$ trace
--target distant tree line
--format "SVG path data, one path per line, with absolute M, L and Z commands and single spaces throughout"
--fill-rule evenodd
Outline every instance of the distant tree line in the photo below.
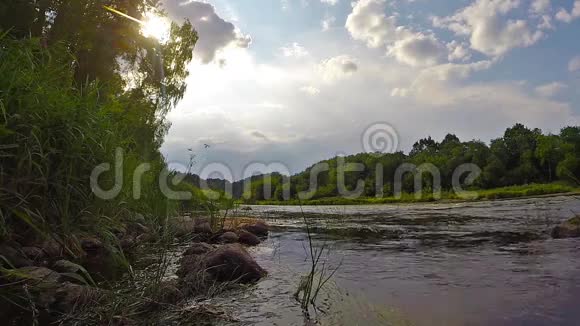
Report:
M 519 123 L 506 130 L 503 136 L 492 140 L 489 145 L 479 140 L 474 140 L 463 142 L 455 135 L 448 133 L 440 143 L 430 137 L 418 140 L 408 154 L 401 152 L 384 154 L 376 153 L 364 153 L 322 161 L 291 177 L 289 184 L 286 176 L 276 173 L 251 177 L 249 189 L 244 187 L 245 180 L 234 182 L 232 186 L 234 198 L 243 198 L 250 202 L 262 200 L 284 200 L 284 191 L 289 191 L 290 198 L 297 198 L 298 193 L 309 190 L 311 174 L 317 175 L 317 187 L 311 198 L 315 199 L 340 196 L 338 185 L 340 159 L 347 163 L 361 163 L 365 168 L 361 171 L 344 173 L 344 183 L 347 190 L 354 190 L 360 180 L 364 181 L 364 191 L 362 195 L 368 197 L 382 196 L 388 197 L 393 195 L 396 170 L 405 162 L 418 166 L 426 163 L 435 166 L 441 175 L 441 190 L 446 191 L 452 190 L 452 176 L 457 167 L 466 163 L 473 163 L 481 169 L 481 175 L 471 184 L 471 188 L 486 189 L 508 186 L 559 181 L 578 184 L 580 179 L 580 126 L 563 127 L 559 134 L 543 134 L 540 129 L 530 129 Z M 414 173 L 407 173 L 402 176 L 402 192 L 414 193 Z M 422 173 L 423 191 L 433 191 L 433 177 L 427 173 Z M 210 188 L 224 190 L 227 181 L 216 179 L 208 181 Z M 312 173 L 321 164 L 328 164 L 326 170 Z M 190 176 L 191 180 L 199 187 L 199 176 Z M 377 189 L 377 178 L 382 178 L 382 189 Z M 270 195 L 263 185 L 271 183 Z

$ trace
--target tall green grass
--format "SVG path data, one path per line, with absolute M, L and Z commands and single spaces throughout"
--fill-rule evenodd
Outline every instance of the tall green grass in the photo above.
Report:
M 62 244 L 73 254 L 78 250 L 78 238 L 87 234 L 114 241 L 113 230 L 139 213 L 146 217 L 149 224 L 163 226 L 166 217 L 176 213 L 180 204 L 165 198 L 158 185 L 158 175 L 167 166 L 158 149 L 167 126 L 162 117 L 157 117 L 155 104 L 129 92 L 121 92 L 122 84 L 92 82 L 77 86 L 74 81 L 74 59 L 63 44 L 45 48 L 38 39 L 16 40 L 0 37 L 0 241 L 10 237 L 30 241 L 51 237 Z M 101 163 L 113 164 L 117 147 L 124 151 L 123 186 L 119 195 L 111 200 L 101 200 L 92 193 L 90 186 L 90 176 L 93 169 Z M 141 198 L 135 199 L 133 195 L 133 172 L 142 163 L 151 163 L 151 170 L 143 175 Z M 99 181 L 103 189 L 113 185 L 114 176 L 111 170 L 105 173 Z

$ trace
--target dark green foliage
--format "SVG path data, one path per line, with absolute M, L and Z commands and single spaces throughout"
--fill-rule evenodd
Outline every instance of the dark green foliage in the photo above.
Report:
M 0 2 L 0 237 L 19 237 L 28 241 L 49 236 L 74 249 L 77 234 L 97 234 L 102 240 L 113 239 L 111 230 L 140 212 L 151 222 L 161 226 L 167 216 L 178 208 L 179 204 L 166 198 L 159 187 L 159 174 L 167 167 L 159 149 L 169 126 L 164 115 L 183 95 L 188 72 L 186 67 L 191 58 L 197 35 L 188 22 L 180 26 L 173 24 L 171 37 L 165 45 L 141 36 L 139 24 L 104 10 L 102 6 L 107 4 L 140 19 L 147 10 L 163 13 L 156 0 L 128 1 L 72 1 L 46 0 L 34 1 L 19 0 Z M 90 188 L 90 175 L 94 168 L 103 163 L 115 164 L 116 149 L 123 151 L 123 186 L 115 198 L 108 200 L 98 199 Z M 141 194 L 137 197 L 133 188 L 135 169 L 143 163 L 150 164 L 150 169 L 141 176 Z M 115 176 L 112 170 L 99 177 L 100 188 L 111 189 Z
M 309 203 L 353 203 L 357 201 L 340 199 L 337 182 L 339 160 L 344 160 L 345 164 L 358 163 L 364 166 L 364 171 L 346 172 L 345 179 L 346 189 L 350 191 L 355 189 L 358 181 L 364 181 L 364 189 L 360 203 L 369 203 L 371 197 L 378 197 L 377 202 L 401 201 L 391 197 L 394 193 L 395 171 L 404 163 L 410 163 L 418 167 L 429 163 L 441 173 L 441 186 L 444 194 L 451 191 L 453 174 L 460 165 L 468 163 L 477 165 L 483 172 L 469 188 L 474 189 L 487 189 L 517 185 L 552 182 L 558 180 L 580 184 L 580 127 L 563 128 L 560 135 L 545 135 L 538 129 L 531 130 L 519 123 L 505 131 L 503 137 L 492 140 L 490 146 L 476 140 L 461 142 L 457 136 L 449 134 L 440 143 L 430 137 L 417 141 L 409 154 L 399 153 L 379 155 L 362 153 L 341 158 L 335 158 L 317 163 L 329 167 L 317 175 L 317 188 L 310 199 Z M 315 165 L 291 177 L 291 199 L 297 199 L 299 193 L 309 189 L 311 172 Z M 279 196 L 265 197 L 263 192 L 264 176 L 252 178 L 251 193 L 246 193 L 243 198 L 251 202 L 268 200 L 272 204 L 279 200 Z M 408 198 L 403 201 L 422 201 L 435 200 L 431 197 L 435 186 L 432 176 L 428 173 L 421 173 L 424 196 L 419 199 Z M 402 192 L 407 193 L 414 193 L 414 174 L 409 172 L 402 176 Z M 528 194 L 543 194 L 563 191 L 547 186 L 527 190 Z M 281 191 L 281 183 L 273 177 L 272 192 L 278 195 Z M 383 188 L 377 188 L 377 173 L 382 173 Z M 523 196 L 525 191 L 511 191 L 506 195 Z M 446 194 L 446 198 L 454 198 L 453 194 Z M 499 193 L 497 199 L 503 196 Z

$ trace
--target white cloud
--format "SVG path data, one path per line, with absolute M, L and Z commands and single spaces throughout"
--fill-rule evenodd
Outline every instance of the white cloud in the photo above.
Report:
M 318 66 L 318 70 L 321 75 L 323 80 L 327 82 L 332 82 L 343 79 L 350 76 L 355 73 L 358 69 L 358 65 L 356 60 L 347 55 L 341 55 L 325 60 Z
M 216 57 L 217 53 L 228 46 L 233 46 L 243 48 L 247 48 L 251 42 L 250 36 L 244 35 L 230 22 L 226 21 L 217 14 L 212 4 L 198 1 L 193 1 L 182 3 L 178 1 L 164 0 L 164 6 L 170 18 L 177 21 L 188 19 L 198 33 L 199 39 L 195 47 L 194 54 L 197 57 L 204 63 L 212 62 Z
M 468 61 L 471 57 L 468 46 L 466 44 L 458 42 L 454 40 L 446 45 L 449 51 L 448 60 L 451 61 Z
M 291 44 L 280 48 L 281 51 L 283 56 L 288 57 L 294 57 L 298 58 L 307 56 L 309 53 L 304 47 L 295 42 Z
M 447 54 L 447 49 L 434 36 L 417 33 L 396 42 L 389 49 L 388 54 L 396 58 L 400 62 L 413 66 L 431 66 L 440 63 Z
M 334 6 L 335 5 L 338 3 L 338 0 L 319 0 L 323 3 Z
M 574 3 L 572 10 L 569 13 L 566 9 L 562 8 L 557 12 L 556 17 L 557 20 L 568 23 L 572 22 L 573 20 L 580 17 L 580 0 L 576 0 Z
M 567 88 L 568 87 L 566 84 L 559 82 L 553 82 L 547 84 L 541 85 L 535 88 L 535 92 L 540 96 L 548 98 L 548 97 L 552 97 L 556 95 Z
M 546 12 L 550 10 L 550 0 L 532 0 L 531 6 L 530 8 L 531 12 L 537 14 L 541 14 Z
M 300 92 L 301 91 L 313 96 L 318 95 L 320 92 L 321 91 L 317 88 L 313 86 L 304 86 L 300 88 Z
M 352 4 L 353 8 L 352 12 L 348 15 L 345 27 L 346 27 L 353 39 L 365 42 L 369 47 L 374 48 L 380 47 L 401 39 L 405 35 L 410 32 L 402 27 L 398 27 L 396 23 L 396 17 L 392 16 L 386 17 L 385 12 L 386 4 L 385 0 L 361 0 Z
M 397 25 L 397 19 L 395 14 L 388 16 L 385 14 L 386 6 L 386 0 L 361 0 L 352 4 L 353 8 L 352 12 L 348 15 L 345 27 L 346 27 L 353 39 L 365 42 L 369 48 L 375 48 L 386 46 L 388 54 L 396 59 L 400 62 L 413 66 L 428 66 L 438 64 L 447 54 L 447 50 L 443 44 L 433 35 L 419 32 L 415 32 L 409 28 Z
M 534 31 L 528 26 L 527 21 L 519 19 L 520 20 L 508 19 L 504 16 L 520 6 L 520 0 L 476 0 L 474 3 L 456 12 L 454 15 L 442 18 L 438 17 L 433 18 L 433 23 L 435 27 L 446 28 L 452 31 L 457 35 L 469 37 L 471 48 L 489 56 L 500 56 L 515 48 L 522 47 L 527 47 L 532 45 L 542 38 L 543 34 L 540 30 Z
M 336 17 L 332 16 L 328 16 L 324 18 L 321 23 L 322 29 L 322 31 L 328 31 L 333 25 L 336 21 Z
M 570 72 L 574 72 L 580 70 L 580 56 L 577 56 L 573 58 L 569 61 L 568 68 Z
M 172 125 L 162 150 L 168 161 L 188 161 L 187 147 L 203 148 L 204 141 L 213 147 L 200 156 L 207 162 L 224 162 L 233 168 L 235 178 L 241 177 L 237 172 L 250 162 L 276 160 L 287 164 L 292 172 L 298 172 L 310 164 L 334 155 L 338 152 L 355 153 L 362 151 L 359 139 L 364 128 L 374 122 L 388 120 L 401 134 L 401 149 L 408 150 L 414 141 L 427 135 L 442 137 L 448 132 L 456 133 L 462 139 L 476 138 L 488 141 L 516 122 L 554 131 L 563 126 L 580 122 L 568 103 L 538 94 L 533 79 L 527 85 L 516 82 L 475 81 L 468 77 L 490 68 L 501 59 L 495 56 L 488 58 L 472 49 L 471 36 L 478 33 L 465 22 L 446 22 L 446 28 L 464 31 L 466 36 L 443 42 L 444 36 L 416 27 L 402 26 L 389 4 L 395 1 L 373 0 L 360 0 L 354 4 L 346 26 L 352 38 L 364 42 L 356 46 L 337 38 L 335 33 L 316 33 L 316 43 L 303 34 L 299 40 L 302 45 L 308 45 L 308 51 L 292 39 L 281 40 L 272 50 L 279 55 L 264 61 L 256 61 L 263 56 L 242 48 L 229 46 L 217 56 L 227 60 L 227 66 L 191 64 L 186 96 L 167 116 Z M 533 16 L 528 22 L 530 34 L 544 15 L 554 15 L 558 8 L 543 14 L 534 15 L 522 4 L 520 10 L 492 12 L 499 23 L 498 47 L 507 48 L 502 37 L 509 18 L 522 13 Z M 304 51 L 312 54 L 299 60 L 291 60 L 282 56 L 280 45 L 284 45 L 291 57 Z M 570 63 L 570 70 L 580 71 L 580 57 L 574 66 Z M 392 60 L 376 54 L 380 51 L 391 54 Z M 364 45 L 378 47 L 379 51 L 369 51 Z M 413 44 L 417 39 L 426 43 L 424 47 Z M 494 3 L 509 2 L 505 0 L 489 0 Z M 204 168 L 203 160 L 194 168 Z M 292 5 L 298 5 L 300 0 L 293 0 Z

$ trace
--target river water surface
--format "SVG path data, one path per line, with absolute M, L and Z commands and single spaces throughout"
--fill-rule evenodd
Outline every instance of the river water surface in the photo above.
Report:
M 303 207 L 304 215 L 313 229 L 316 246 L 327 246 L 329 254 L 324 256 L 327 266 L 339 268 L 319 299 L 321 311 L 316 317 L 321 324 L 336 325 L 580 325 L 580 239 L 553 240 L 548 236 L 552 226 L 580 212 L 580 200 L 575 197 L 559 197 L 463 203 L 405 205 L 333 206 Z M 300 278 L 309 267 L 306 251 L 307 240 L 300 208 L 284 206 L 252 206 L 252 210 L 243 214 L 266 219 L 273 228 L 267 241 L 250 250 L 259 263 L 269 271 L 269 276 L 253 287 L 215 299 L 217 304 L 233 314 L 238 324 L 257 325 L 305 325 L 304 318 L 298 303 L 292 297 Z

